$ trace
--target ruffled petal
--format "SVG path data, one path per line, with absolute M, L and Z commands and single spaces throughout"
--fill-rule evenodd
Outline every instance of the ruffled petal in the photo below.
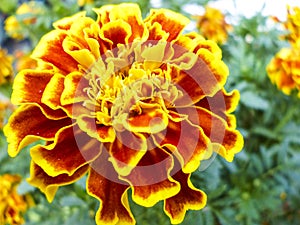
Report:
M 168 198 L 175 195 L 179 192 L 180 188 L 180 184 L 171 177 L 170 172 L 173 168 L 173 157 L 164 150 L 160 148 L 155 148 L 151 150 L 148 150 L 137 166 L 133 169 L 129 175 L 120 179 L 124 180 L 129 183 L 132 188 L 132 199 L 138 204 L 146 207 L 150 207 L 154 205 L 161 200 Z
M 127 194 L 128 186 L 123 184 L 117 183 L 110 180 L 103 176 L 98 171 L 91 168 L 88 178 L 87 183 L 87 188 L 88 194 L 96 198 L 100 201 L 100 206 L 96 214 L 95 220 L 98 225 L 102 224 L 113 225 L 134 225 L 135 221 L 129 207 Z M 114 176 L 117 180 L 117 174 L 113 171 L 111 171 L 110 176 Z M 102 162 L 94 162 L 94 166 L 96 164 Z
M 57 176 L 61 174 L 67 174 L 70 176 L 81 167 L 89 163 L 95 159 L 100 153 L 100 143 L 96 140 L 91 138 L 83 132 L 80 131 L 78 127 L 75 125 L 63 128 L 57 133 L 53 142 L 45 146 L 39 145 L 32 148 L 30 152 L 33 161 L 40 167 L 50 176 Z
M 71 119 L 67 118 L 56 120 L 50 120 L 46 117 L 38 106 L 34 105 L 23 105 L 16 110 L 10 118 L 7 124 L 4 128 L 4 132 L 7 137 L 8 145 L 8 152 L 11 157 L 15 157 L 19 152 L 22 148 L 35 141 L 40 139 L 45 140 L 53 140 L 57 131 L 62 127 L 71 124 Z
M 72 16 L 68 17 L 64 17 L 64 18 L 57 21 L 53 23 L 54 28 L 62 30 L 69 30 L 73 23 L 79 20 L 78 19 L 78 18 L 82 18 L 85 17 L 86 13 L 87 12 L 80 12 Z
M 140 115 L 136 115 L 128 118 L 126 122 L 123 121 L 125 128 L 133 132 L 146 133 L 156 133 L 160 132 L 166 128 L 168 124 L 168 116 L 164 110 L 160 109 L 151 110 L 153 109 L 149 110 L 143 110 L 143 111 Z
M 193 185 L 190 180 L 190 174 L 185 174 L 181 171 L 180 171 L 174 175 L 174 179 L 180 182 L 181 187 L 180 192 L 176 195 L 172 197 L 165 200 L 164 204 L 164 208 L 165 212 L 170 218 L 172 224 L 178 224 L 182 222 L 185 216 L 187 210 L 199 210 L 203 208 L 206 204 L 207 199 L 206 195 L 203 191 L 196 189 Z
M 181 33 L 186 25 L 190 22 L 189 19 L 184 16 L 180 14 L 167 9 L 152 9 L 149 16 L 144 20 L 149 28 L 153 27 L 153 24 L 158 23 L 161 25 L 163 31 L 170 34 L 169 35 L 166 41 L 170 42 L 171 41 L 176 40 L 177 38 Z M 151 36 L 147 39 L 152 40 L 153 36 L 152 38 Z
M 121 20 L 116 20 L 118 21 L 113 21 L 104 25 L 101 29 L 100 32 L 100 36 L 103 41 L 107 42 L 110 47 L 110 49 L 116 48 L 118 45 L 119 44 L 127 44 L 129 43 L 129 39 L 132 33 L 132 32 L 131 28 L 129 24 Z
M 70 55 L 65 52 L 62 46 L 63 40 L 66 38 L 67 34 L 65 31 L 61 30 L 53 30 L 42 37 L 39 43 L 34 50 L 32 54 L 32 57 L 36 59 L 40 59 L 44 61 L 52 64 L 57 68 L 59 69 L 62 74 L 67 74 L 73 71 L 79 70 L 78 69 L 78 64 Z
M 85 91 L 84 93 L 84 88 L 88 86 L 88 80 L 83 77 L 82 73 L 78 72 L 74 72 L 69 74 L 65 77 L 64 84 L 64 89 L 61 96 L 61 104 L 64 105 L 72 104 L 83 101 L 87 99 L 87 95 Z
M 45 88 L 51 79 L 53 75 L 53 71 L 49 70 L 37 71 L 39 70 L 23 70 L 18 74 L 14 80 L 13 89 L 13 90 L 11 98 L 12 103 L 17 105 L 23 103 L 29 103 L 33 102 L 37 103 L 41 103 L 41 99 Z
M 186 173 L 190 173 L 195 171 L 200 165 L 201 160 L 208 157 L 212 152 L 210 141 L 199 126 L 195 126 L 187 120 L 177 113 L 170 111 L 170 118 L 168 126 L 165 134 L 154 134 L 153 136 L 157 144 L 168 149 L 180 161 L 183 168 L 181 169 Z M 181 112 L 186 113 L 183 108 Z
M 232 92 L 228 93 L 227 93 L 225 89 L 222 89 L 213 96 L 211 97 L 207 97 L 200 100 L 196 105 L 197 106 L 207 109 L 213 113 L 219 116 L 227 121 L 228 125 L 234 129 L 236 125 L 234 116 L 229 114 L 233 112 L 236 108 L 238 104 L 240 97 L 238 90 L 233 90 Z
M 97 122 L 94 116 L 93 116 L 82 115 L 77 118 L 78 125 L 81 130 L 85 132 L 91 137 L 97 139 L 98 141 L 103 143 L 108 142 L 112 142 L 115 140 L 116 136 L 114 129 L 110 126 L 105 126 L 107 125 L 97 123 Z
M 210 139 L 214 146 L 214 151 L 218 152 L 221 155 L 227 160 L 231 162 L 235 154 L 242 150 L 243 144 L 243 138 L 240 132 L 228 126 L 225 120 L 208 110 L 200 107 L 196 107 L 195 110 L 187 109 L 183 109 L 188 116 L 188 119 L 194 124 L 198 124 L 203 130 L 206 136 Z
M 198 59 L 195 63 L 190 69 L 186 70 L 182 70 L 175 68 L 172 69 L 171 76 L 172 81 L 180 91 L 181 89 L 183 93 L 182 97 L 177 98 L 175 102 L 174 102 L 176 106 L 188 106 L 196 103 L 200 100 L 206 96 L 212 96 L 221 89 L 221 87 L 218 81 L 213 73 L 211 69 L 207 64 L 207 63 L 200 59 Z
M 132 170 L 138 164 L 142 157 L 146 154 L 147 148 L 146 138 L 141 134 L 137 133 L 135 134 L 131 132 L 125 130 L 125 131 L 118 133 L 116 138 L 109 148 L 109 152 L 111 156 L 108 161 L 111 161 L 119 175 L 123 176 L 127 176 Z
M 117 5 L 116 6 L 112 8 L 109 14 L 110 21 L 115 21 L 122 20 L 129 24 L 131 28 L 132 33 L 129 39 L 129 42 L 132 42 L 134 40 L 146 40 L 148 36 L 148 31 L 144 25 L 140 9 L 138 5 L 133 3 L 125 3 Z
M 65 52 L 67 53 L 75 60 L 84 68 L 87 70 L 88 69 L 96 62 L 96 60 L 93 53 L 88 49 L 88 46 L 84 46 L 76 39 L 68 37 L 66 37 L 63 42 L 63 45 L 62 45 Z M 82 41 L 80 42 L 84 42 L 86 41 Z
M 55 73 L 52 77 L 48 84 L 47 84 L 45 88 L 42 96 L 41 101 L 43 103 L 49 107 L 54 110 L 59 109 L 61 105 L 60 101 L 61 95 L 64 89 L 64 80 L 65 76 L 57 73 Z
M 55 177 L 49 176 L 46 172 L 45 174 L 44 170 L 37 165 L 35 163 L 31 162 L 30 174 L 30 178 L 27 179 L 28 183 L 40 189 L 40 191 L 44 193 L 46 197 L 49 202 L 52 202 L 57 191 L 59 187 L 73 183 L 80 179 L 83 175 L 85 175 L 89 168 L 89 166 L 87 165 L 78 169 L 72 176 L 68 176 L 67 174 L 63 174 Z

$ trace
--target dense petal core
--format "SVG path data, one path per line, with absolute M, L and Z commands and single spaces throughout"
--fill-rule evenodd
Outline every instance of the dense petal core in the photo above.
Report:
M 232 161 L 234 157 L 243 147 L 243 138 L 236 128 L 235 116 L 231 114 L 236 108 L 239 98 L 238 91 L 227 93 L 224 87 L 229 72 L 227 67 L 222 60 L 222 52 L 215 42 L 206 39 L 194 32 L 183 34 L 184 27 L 190 22 L 186 17 L 167 9 L 155 9 L 143 20 L 138 5 L 130 3 L 117 5 L 107 5 L 95 10 L 98 17 L 96 21 L 86 16 L 84 12 L 60 20 L 54 23 L 54 30 L 45 35 L 36 47 L 32 55 L 37 62 L 37 69 L 26 69 L 19 72 L 13 84 L 12 102 L 20 106 L 11 117 L 3 130 L 9 143 L 8 150 L 10 156 L 16 156 L 22 148 L 37 140 L 43 142 L 31 147 L 30 154 L 32 159 L 29 183 L 37 187 L 52 201 L 59 186 L 71 184 L 87 174 L 87 193 L 101 201 L 95 219 L 97 224 L 130 225 L 136 224 L 128 203 L 127 191 L 131 189 L 132 199 L 135 203 L 149 208 L 161 200 L 165 202 L 164 209 L 172 223 L 181 223 L 188 209 L 199 210 L 206 205 L 206 194 L 194 187 L 190 180 L 190 176 L 200 165 L 201 161 L 209 158 L 215 151 L 227 160 Z

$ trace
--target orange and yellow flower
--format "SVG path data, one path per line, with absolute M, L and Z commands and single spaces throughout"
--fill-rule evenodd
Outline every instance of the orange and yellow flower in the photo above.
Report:
M 205 12 L 204 14 L 200 16 L 196 16 L 197 20 L 197 26 L 200 31 L 201 34 L 206 38 L 214 41 L 220 44 L 224 44 L 227 40 L 228 36 L 228 32 L 233 28 L 226 22 L 225 17 L 225 16 L 220 10 L 207 6 L 205 8 Z
M 0 81 L 0 85 L 1 85 L 9 81 L 11 81 L 13 74 L 13 67 L 12 65 L 13 61 L 13 57 L 9 55 L 8 55 L 6 50 L 0 48 Z
M 37 19 L 37 16 L 43 12 L 42 7 L 35 1 L 28 1 L 30 2 L 25 2 L 20 5 L 16 11 L 16 15 L 12 15 L 7 18 L 4 23 L 4 28 L 8 36 L 12 38 L 17 40 L 21 40 L 25 38 L 23 26 L 29 26 L 36 23 Z
M 23 224 L 24 220 L 22 214 L 27 210 L 28 206 L 28 205 L 24 196 L 19 195 L 17 192 L 17 186 L 20 182 L 21 181 L 21 177 L 17 175 L 5 174 L 0 176 L 0 224 L 5 224 L 14 225 Z
M 286 37 L 289 41 L 293 47 L 294 46 L 300 49 L 300 9 L 299 7 L 295 7 L 291 8 L 290 6 L 287 6 L 287 19 L 283 24 L 285 28 L 289 33 Z
M 293 90 L 298 90 L 298 95 L 300 98 L 300 49 L 292 48 L 282 48 L 275 56 L 271 61 L 267 67 L 268 75 L 272 83 L 276 84 L 276 85 L 285 95 L 290 95 Z
M 267 67 L 267 72 L 271 82 L 275 84 L 285 95 L 290 95 L 293 90 L 298 91 L 298 97 L 300 97 L 300 8 L 295 6 L 292 10 L 290 6 L 287 6 L 288 11 L 287 18 L 286 22 L 282 23 L 289 33 L 283 37 L 288 40 L 290 44 L 290 48 L 282 48 L 272 59 Z
M 206 205 L 206 194 L 194 186 L 190 179 L 191 174 L 199 168 L 200 162 L 209 158 L 215 151 L 230 162 L 243 146 L 243 137 L 236 129 L 236 121 L 233 113 L 239 101 L 239 92 L 235 90 L 229 93 L 223 88 L 229 72 L 222 59 L 221 51 L 215 42 L 205 39 L 195 32 L 183 34 L 183 29 L 190 21 L 182 15 L 166 9 L 153 9 L 147 18 L 143 19 L 138 4 L 125 3 L 117 5 L 107 5 L 95 10 L 98 16 L 96 21 L 81 12 L 71 17 L 64 18 L 54 23 L 55 29 L 44 36 L 36 47 L 32 55 L 38 62 L 37 68 L 23 70 L 16 76 L 13 87 L 12 102 L 20 106 L 12 115 L 4 129 L 8 144 L 8 154 L 13 157 L 17 155 L 23 147 L 37 140 L 45 140 L 44 144 L 36 145 L 30 149 L 31 161 L 31 175 L 28 182 L 44 192 L 48 200 L 52 201 L 59 186 L 70 184 L 87 174 L 87 192 L 101 202 L 95 218 L 97 224 L 136 224 L 128 202 L 128 190 L 131 189 L 132 200 L 141 206 L 150 207 L 160 201 L 164 201 L 164 211 L 169 216 L 172 223 L 182 223 L 187 209 L 198 210 Z

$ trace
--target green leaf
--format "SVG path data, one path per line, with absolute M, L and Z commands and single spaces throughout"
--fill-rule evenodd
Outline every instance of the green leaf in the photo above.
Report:
M 73 196 L 67 196 L 63 197 L 60 201 L 60 204 L 63 206 L 78 206 L 85 205 L 85 202 L 78 198 L 79 197 Z
M 259 110 L 267 110 L 269 107 L 269 102 L 265 99 L 254 93 L 250 91 L 245 91 L 247 92 L 242 92 L 241 95 L 240 101 L 245 105 L 250 108 L 256 109 Z

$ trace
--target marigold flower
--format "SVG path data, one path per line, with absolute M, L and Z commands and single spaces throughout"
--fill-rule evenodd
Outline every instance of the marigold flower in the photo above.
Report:
M 208 6 L 205 7 L 205 12 L 204 14 L 200 16 L 196 16 L 197 20 L 197 26 L 199 29 L 201 34 L 206 38 L 214 41 L 218 43 L 223 44 L 227 41 L 228 36 L 228 32 L 232 29 L 232 26 L 231 26 L 226 22 L 224 14 L 219 10 Z
M 21 180 L 21 177 L 17 175 L 5 174 L 0 176 L 0 224 L 5 224 L 14 225 L 23 224 L 24 222 L 22 215 L 27 209 L 28 205 L 24 196 L 19 195 L 17 192 L 17 186 Z
M 37 17 L 37 15 L 42 13 L 42 7 L 35 1 L 28 1 L 30 2 L 25 2 L 19 6 L 17 10 L 15 15 L 12 15 L 7 18 L 4 23 L 4 28 L 8 36 L 9 36 L 14 39 L 21 40 L 25 38 L 24 31 L 22 27 L 23 25 L 27 26 L 36 23 Z
M 299 7 L 295 7 L 291 8 L 290 6 L 287 6 L 287 19 L 283 24 L 285 28 L 289 31 L 289 34 L 285 36 L 293 46 L 300 48 L 300 9 Z
M 233 160 L 235 154 L 243 148 L 243 138 L 236 128 L 235 116 L 231 115 L 238 103 L 240 93 L 235 90 L 228 94 L 224 87 L 229 71 L 221 59 L 221 51 L 214 41 L 207 40 L 195 33 L 183 34 L 183 29 L 190 21 L 182 15 L 166 9 L 153 9 L 143 21 L 138 4 L 124 3 L 119 5 L 107 5 L 95 10 L 98 16 L 96 21 L 88 17 L 82 12 L 54 23 L 55 29 L 44 36 L 36 47 L 32 56 L 38 60 L 38 68 L 21 71 L 16 77 L 13 85 L 12 102 L 21 105 L 11 117 L 4 129 L 9 144 L 8 151 L 10 156 L 15 157 L 23 147 L 39 139 L 44 140 L 45 144 L 36 145 L 30 149 L 31 159 L 31 176 L 27 181 L 44 192 L 49 201 L 53 200 L 58 187 L 72 183 L 88 173 L 87 184 L 87 192 L 101 202 L 95 218 L 97 224 L 135 224 L 135 220 L 130 210 L 127 191 L 131 188 L 133 201 L 141 206 L 150 207 L 160 201 L 164 201 L 164 209 L 172 223 L 181 223 L 188 209 L 199 210 L 206 205 L 206 194 L 192 185 L 190 176 L 199 166 L 201 162 L 216 152 L 229 161 Z
M 7 82 L 8 81 L 10 81 L 13 75 L 13 67 L 12 65 L 13 61 L 13 57 L 9 55 L 8 55 L 6 50 L 0 48 L 0 81 L 0 85 Z
M 284 94 L 290 95 L 293 89 L 298 91 L 298 95 L 300 98 L 300 49 L 292 48 L 282 48 L 274 57 L 269 64 L 267 68 L 268 75 L 272 83 L 276 84 L 279 89 L 281 89 Z

